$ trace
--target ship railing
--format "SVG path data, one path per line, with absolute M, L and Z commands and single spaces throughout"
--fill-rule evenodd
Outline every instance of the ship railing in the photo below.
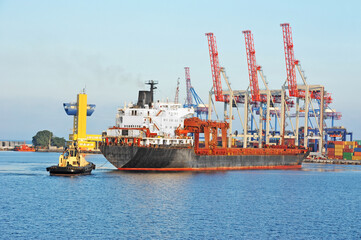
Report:
M 188 139 L 180 138 L 143 138 L 142 140 L 145 146 L 146 145 L 152 144 L 161 145 L 167 145 L 171 146 L 182 145 L 193 145 L 193 139 L 189 138 Z
M 124 138 L 107 136 L 102 139 L 101 145 L 114 146 L 146 146 L 144 147 L 153 146 L 171 146 L 169 147 L 178 146 L 187 146 L 185 147 L 193 146 L 193 139 L 191 138 L 140 138 L 128 137 Z
M 197 155 L 230 155 L 228 156 L 237 155 L 296 155 L 305 153 L 306 149 L 288 149 L 266 148 L 212 148 L 214 149 L 208 148 L 198 148 L 194 150 Z

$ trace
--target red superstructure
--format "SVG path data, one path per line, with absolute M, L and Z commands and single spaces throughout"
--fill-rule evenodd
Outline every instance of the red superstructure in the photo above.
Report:
M 266 146 L 263 148 L 239 148 L 235 147 L 227 148 L 227 131 L 230 125 L 226 122 L 210 121 L 211 120 L 205 121 L 195 117 L 184 120 L 184 129 L 176 131 L 176 135 L 181 136 L 187 136 L 188 133 L 194 133 L 194 148 L 195 154 L 200 155 L 286 155 L 299 154 L 307 152 L 307 150 L 301 147 L 279 146 Z M 204 133 L 204 147 L 200 147 L 199 135 Z M 221 146 L 218 146 L 218 140 L 217 138 L 219 130 L 221 133 Z

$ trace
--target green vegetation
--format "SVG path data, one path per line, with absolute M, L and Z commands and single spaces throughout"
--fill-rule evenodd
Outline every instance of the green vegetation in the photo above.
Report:
M 64 147 L 66 144 L 66 140 L 64 138 L 54 137 L 53 137 L 51 141 L 52 146 L 60 147 Z
M 61 138 L 53 136 L 53 133 L 47 130 L 42 130 L 44 131 L 38 131 L 36 135 L 32 138 L 32 142 L 34 146 L 39 147 L 48 147 L 53 146 L 60 147 L 64 147 L 66 143 L 66 140 L 63 138 Z

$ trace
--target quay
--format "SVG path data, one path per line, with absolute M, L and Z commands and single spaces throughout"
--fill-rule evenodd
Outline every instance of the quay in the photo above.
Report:
M 348 165 L 361 165 L 361 161 L 359 160 L 351 160 L 333 159 L 306 159 L 302 162 L 307 163 L 313 163 L 330 164 Z

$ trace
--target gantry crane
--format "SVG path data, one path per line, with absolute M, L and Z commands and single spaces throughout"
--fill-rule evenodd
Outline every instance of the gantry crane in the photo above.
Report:
M 237 108 L 237 103 L 240 103 L 241 101 L 245 101 L 245 105 L 248 105 L 248 95 L 247 91 L 238 90 L 234 92 L 231 88 L 224 68 L 220 67 L 217 46 L 215 37 L 213 33 L 206 33 L 208 41 L 211 68 L 213 83 L 213 93 L 215 96 L 215 100 L 219 102 L 224 102 L 224 120 L 229 120 L 228 139 L 228 146 L 232 145 L 231 144 L 232 130 L 232 123 L 233 115 L 232 110 L 234 104 Z M 208 119 L 211 119 L 211 112 L 212 110 L 211 105 L 211 101 L 212 89 L 209 96 L 208 113 Z M 247 124 L 243 124 L 248 122 L 247 120 L 242 120 L 239 111 L 238 114 L 241 122 L 244 129 L 245 135 L 247 134 Z M 221 81 L 221 73 L 228 87 L 228 91 L 223 91 Z M 227 115 L 227 102 L 229 105 L 229 111 Z M 245 119 L 247 117 L 245 114 Z M 243 144 L 246 146 L 246 143 Z
M 185 66 L 186 91 L 186 95 L 187 95 L 186 102 L 184 105 L 184 107 L 192 108 L 191 107 L 195 108 L 195 112 L 197 115 L 198 118 L 199 116 L 202 120 L 202 114 L 204 114 L 207 116 L 204 118 L 208 119 L 208 108 L 204 103 L 200 97 L 198 95 L 194 89 L 191 84 L 190 72 L 190 68 Z M 193 103 L 193 97 L 195 101 L 194 105 Z
M 303 131 L 304 139 L 304 146 L 308 148 L 308 140 L 311 138 L 315 139 L 319 141 L 319 146 L 318 155 L 322 154 L 324 134 L 324 121 L 325 111 L 324 109 L 325 105 L 332 103 L 332 99 L 330 94 L 325 92 L 323 85 L 311 85 L 307 84 L 306 79 L 301 68 L 300 62 L 294 58 L 292 31 L 289 23 L 284 23 L 280 25 L 282 27 L 286 66 L 287 79 L 289 92 L 289 95 L 296 98 L 296 112 L 295 116 L 296 120 L 295 145 L 299 145 L 299 122 L 300 112 L 299 99 L 304 100 L 304 114 L 305 118 Z M 310 113 L 310 104 L 312 108 L 311 114 L 315 117 L 317 128 L 313 132 L 314 136 L 309 135 L 308 128 Z M 312 99 L 317 99 L 320 107 L 319 114 L 314 114 L 317 112 L 313 106 Z M 296 74 L 296 67 L 303 81 L 304 85 L 297 85 Z
M 261 67 L 257 65 L 256 60 L 255 49 L 254 45 L 253 36 L 250 30 L 247 30 L 242 32 L 244 35 L 245 39 L 246 51 L 248 67 L 250 86 L 251 93 L 251 97 L 252 101 L 256 103 L 260 103 L 259 108 L 259 113 L 260 118 L 259 125 L 259 131 L 258 135 L 259 145 L 260 149 L 262 147 L 263 137 L 263 127 L 262 129 L 263 121 L 263 108 L 262 103 L 265 98 L 261 99 L 260 91 L 258 81 L 258 71 Z M 269 99 L 270 94 L 267 94 L 267 115 L 266 120 L 267 122 L 266 141 L 268 144 L 269 126 L 269 117 L 270 119 L 269 112 L 270 108 Z
M 263 137 L 263 120 L 265 123 L 265 140 L 266 144 L 270 144 L 270 137 L 271 103 L 274 108 L 276 103 L 281 103 L 281 110 L 282 114 L 285 114 L 285 101 L 289 107 L 292 103 L 288 101 L 285 97 L 283 90 L 270 90 L 263 74 L 262 67 L 257 64 L 255 52 L 254 40 L 252 32 L 250 30 L 246 30 L 241 32 L 244 34 L 249 75 L 250 85 L 252 100 L 255 104 L 259 104 L 260 125 L 258 130 L 259 140 L 259 147 L 262 147 Z M 260 90 L 258 82 L 258 74 L 260 75 L 266 90 Z M 279 124 L 282 125 L 279 118 L 280 117 L 278 112 L 274 110 L 273 114 L 276 118 Z M 266 109 L 266 117 L 263 116 L 263 107 L 267 108 Z M 275 130 L 272 138 L 281 137 L 279 136 L 275 136 L 276 130 Z M 280 144 L 283 144 L 283 141 L 280 141 Z M 276 121 L 275 126 L 276 128 L 277 123 Z
M 282 24 L 283 36 L 286 66 L 287 79 L 281 90 L 270 90 L 263 74 L 261 66 L 257 65 L 255 53 L 253 34 L 248 30 L 243 32 L 245 39 L 250 86 L 249 84 L 250 93 L 248 90 L 232 90 L 229 83 L 224 69 L 220 66 L 216 40 L 213 33 L 206 33 L 208 43 L 213 85 L 209 99 L 209 110 L 208 119 L 210 119 L 211 109 L 211 95 L 214 94 L 216 102 L 223 102 L 225 107 L 224 116 L 224 120 L 229 120 L 228 145 L 230 145 L 232 126 L 232 107 L 238 103 L 244 103 L 245 108 L 243 122 L 241 116 L 240 118 L 244 132 L 243 139 L 243 146 L 247 147 L 248 138 L 253 138 L 255 135 L 249 135 L 248 128 L 248 123 L 249 105 L 260 105 L 259 111 L 260 119 L 258 134 L 259 146 L 262 147 L 263 135 L 263 123 L 266 123 L 265 139 L 268 145 L 270 137 L 270 126 L 271 102 L 273 108 L 275 103 L 281 104 L 281 111 L 274 109 L 272 114 L 277 117 L 280 127 L 280 144 L 285 144 L 284 138 L 286 134 L 291 138 L 295 138 L 295 144 L 299 145 L 299 135 L 300 99 L 304 101 L 305 122 L 304 127 L 304 146 L 308 147 L 308 139 L 315 139 L 319 140 L 319 154 L 322 151 L 323 139 L 324 116 L 325 112 L 324 107 L 332 102 L 331 94 L 324 92 L 324 86 L 320 85 L 308 85 L 300 65 L 299 61 L 295 59 L 294 54 L 292 35 L 291 29 L 288 23 Z M 316 120 L 317 128 L 314 132 L 316 136 L 312 136 L 308 134 L 308 122 L 310 116 L 314 116 Z M 292 98 L 296 98 L 296 127 L 294 128 L 291 120 L 291 116 L 289 108 L 294 104 Z M 192 88 L 190 82 L 189 71 L 186 70 L 187 92 L 187 104 L 192 104 L 189 92 Z M 286 133 L 285 126 L 286 111 L 293 130 L 293 136 L 291 131 Z M 296 78 L 296 67 L 301 77 L 304 84 L 298 86 Z M 266 90 L 260 90 L 258 82 L 258 75 L 259 73 Z M 221 76 L 222 75 L 228 87 L 228 90 L 222 90 Z M 320 110 L 314 108 L 312 100 L 317 100 Z M 342 115 L 338 113 L 332 112 L 329 116 L 338 118 Z M 263 117 L 262 106 L 266 106 L 267 113 L 265 118 Z M 229 103 L 229 115 L 227 115 L 226 104 Z M 286 89 L 288 89 L 288 97 L 286 94 Z M 252 129 L 253 119 L 250 125 Z M 255 134 L 251 130 L 250 134 Z M 311 105 L 312 110 L 308 109 Z M 249 92 L 251 96 L 249 99 Z

